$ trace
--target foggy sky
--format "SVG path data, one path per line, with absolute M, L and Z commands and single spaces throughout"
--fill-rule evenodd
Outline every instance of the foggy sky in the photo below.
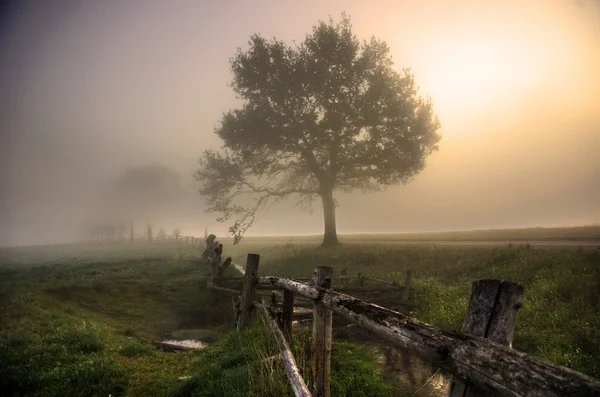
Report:
M 394 232 L 591 224 L 600 222 L 600 1 L 542 0 L 506 1 L 301 1 L 125 1 L 42 0 L 17 2 L 2 17 L 0 29 L 0 128 L 0 245 L 61 242 L 77 239 L 106 185 L 126 167 L 160 163 L 179 171 L 190 194 L 175 218 L 165 228 L 181 227 L 183 234 L 202 235 L 205 227 L 223 236 L 228 228 L 214 221 L 216 214 L 204 214 L 205 205 L 192 176 L 203 150 L 221 145 L 213 131 L 223 112 L 240 105 L 230 87 L 229 58 L 255 33 L 288 41 L 301 41 L 318 20 L 349 13 L 358 38 L 377 37 L 389 42 L 397 70 L 411 66 L 421 95 L 431 96 L 442 125 L 440 150 L 430 157 L 427 168 L 409 184 L 366 195 L 336 193 L 338 232 Z M 291 201 L 272 209 L 248 234 L 302 234 L 322 232 L 321 205 L 316 201 L 311 214 L 296 209 Z

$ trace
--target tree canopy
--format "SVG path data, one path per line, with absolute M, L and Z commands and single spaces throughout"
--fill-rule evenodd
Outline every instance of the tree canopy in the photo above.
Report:
M 175 171 L 161 165 L 145 165 L 125 169 L 107 186 L 105 194 L 101 197 L 98 207 L 92 215 L 94 219 L 102 225 L 112 225 L 117 231 L 124 226 L 130 228 L 132 223 L 137 222 L 151 223 L 164 221 L 170 217 L 173 211 L 173 207 L 184 193 L 180 177 Z
M 224 141 L 221 150 L 206 150 L 200 160 L 196 178 L 201 184 L 200 193 L 206 197 L 210 211 L 220 212 L 220 221 L 231 221 L 230 233 L 239 240 L 261 212 L 275 202 L 294 196 L 303 204 L 319 196 L 323 205 L 325 231 L 323 245 L 337 244 L 334 191 L 370 191 L 407 182 L 425 167 L 427 157 L 437 149 L 439 122 L 433 111 L 431 101 L 419 97 L 411 71 L 406 69 L 399 73 L 394 68 L 387 44 L 374 38 L 362 42 L 353 34 L 350 19 L 344 14 L 340 22 L 319 22 L 300 44 L 289 45 L 279 40 L 253 35 L 246 50 L 238 49 L 230 61 L 233 78 L 231 86 L 239 98 L 244 101 L 243 106 L 225 113 L 215 132 Z

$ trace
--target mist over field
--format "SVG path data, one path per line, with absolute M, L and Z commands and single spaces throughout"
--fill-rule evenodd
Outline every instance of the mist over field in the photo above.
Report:
M 214 131 L 223 114 L 240 105 L 231 87 L 230 59 L 238 47 L 246 48 L 250 36 L 255 32 L 289 42 L 301 41 L 314 23 L 346 11 L 360 40 L 374 36 L 388 42 L 398 71 L 410 66 L 421 96 L 430 96 L 441 124 L 439 150 L 428 158 L 426 168 L 408 184 L 369 194 L 336 192 L 338 233 L 407 232 L 600 224 L 600 18 L 600 1 L 555 0 L 514 2 L 376 1 L 285 2 L 113 1 L 56 1 L 6 2 L 0 26 L 0 245 L 45 244 L 88 239 L 90 226 L 103 222 L 126 222 L 134 216 L 136 233 L 143 236 L 147 222 L 170 233 L 177 227 L 186 235 L 203 235 L 205 228 L 218 235 L 226 235 L 229 225 L 216 222 L 217 214 L 203 212 L 207 207 L 193 176 L 202 151 L 222 145 Z M 300 209 L 290 200 L 275 205 L 248 231 L 247 235 L 321 234 L 323 227 L 321 204 L 315 200 L 311 213 Z M 167 189 L 149 193 L 145 187 L 157 185 L 152 181 L 132 190 L 114 186 L 129 171 L 146 167 L 168 170 Z

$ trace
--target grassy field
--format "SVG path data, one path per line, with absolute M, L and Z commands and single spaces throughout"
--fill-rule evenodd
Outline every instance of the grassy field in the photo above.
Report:
M 178 324 L 193 320 L 200 322 L 226 321 L 231 314 L 214 305 L 200 287 L 200 281 L 204 276 L 204 270 L 190 261 L 199 255 L 192 247 L 164 247 L 139 245 L 134 247 L 70 246 L 22 248 L 2 252 L 2 266 L 0 270 L 0 388 L 5 395 L 17 395 L 17 392 L 38 395 L 121 395 L 126 391 L 128 395 L 165 395 L 181 384 L 179 377 L 189 375 L 195 358 L 192 354 L 168 354 L 155 351 L 149 341 L 173 330 Z
M 26 247 L 0 250 L 0 395 L 79 396 L 83 395 L 172 396 L 281 396 L 292 395 L 280 365 L 260 365 L 261 360 L 278 352 L 263 323 L 257 320 L 250 329 L 241 333 L 231 333 L 234 313 L 232 298 L 207 293 L 205 289 L 206 268 L 198 264 L 199 249 L 189 246 L 138 244 L 105 246 L 99 245 L 75 246 Z M 337 395 L 389 395 L 394 389 L 384 383 L 381 375 L 372 363 L 369 352 L 359 347 L 339 342 L 335 348 L 341 364 L 334 368 L 332 381 Z M 202 351 L 179 353 L 162 352 L 152 346 L 151 341 L 175 334 L 189 333 L 190 328 L 204 340 L 220 340 Z M 299 335 L 294 348 L 298 357 L 308 357 L 308 335 Z M 308 368 L 305 358 L 302 367 Z
M 600 250 L 563 249 L 541 250 L 522 245 L 486 248 L 401 246 L 393 245 L 344 245 L 331 249 L 318 249 L 314 246 L 263 247 L 258 245 L 245 250 L 261 253 L 260 273 L 264 275 L 297 276 L 310 276 L 316 264 L 332 266 L 338 271 L 345 269 L 349 276 L 360 272 L 364 275 L 402 282 L 406 270 L 413 270 L 415 282 L 417 307 L 412 314 L 420 320 L 447 329 L 459 330 L 466 310 L 472 281 L 481 278 L 503 279 L 521 283 L 525 288 L 524 305 L 519 314 L 513 347 L 543 359 L 600 378 L 600 268 Z M 243 253 L 235 259 L 243 262 Z
M 190 246 L 137 244 L 129 246 L 72 245 L 7 249 L 0 251 L 0 389 L 3 395 L 126 395 L 130 396 L 159 395 L 233 396 L 250 395 L 291 395 L 280 366 L 259 365 L 262 358 L 275 354 L 273 343 L 259 320 L 245 334 L 229 333 L 233 317 L 232 298 L 209 295 L 203 288 L 207 268 L 196 263 L 200 250 Z M 523 245 L 482 248 L 355 244 L 322 250 L 311 244 L 253 244 L 245 239 L 243 244 L 225 248 L 225 254 L 233 256 L 236 262 L 244 264 L 246 253 L 253 252 L 261 255 L 260 275 L 309 276 L 316 265 L 331 265 L 338 271 L 402 281 L 406 269 L 414 271 L 417 305 L 413 314 L 419 319 L 444 328 L 459 329 L 466 309 L 471 280 L 485 277 L 506 279 L 522 283 L 526 289 L 524 305 L 519 314 L 513 347 L 541 358 L 600 378 L 600 252 L 593 250 L 562 249 L 540 250 Z M 363 348 L 337 340 L 334 350 L 333 388 L 338 396 L 379 395 L 400 395 L 401 391 L 383 383 L 381 374 L 375 368 L 375 358 Z M 164 353 L 153 348 L 149 342 L 183 328 L 203 329 L 205 338 L 221 340 L 203 351 L 180 353 Z M 298 334 L 294 348 L 301 365 L 306 368 L 308 335 Z
M 467 242 L 494 241 L 507 242 L 512 241 L 516 242 L 535 241 L 583 241 L 600 242 L 600 225 L 587 225 L 589 226 L 544 228 L 540 227 L 530 228 L 475 230 L 432 232 L 404 233 L 350 234 L 339 234 L 339 240 L 344 243 L 358 243 L 379 242 L 390 243 L 431 242 L 435 241 L 444 242 Z M 250 245 L 261 244 L 286 244 L 291 242 L 297 244 L 319 244 L 322 239 L 322 235 L 308 235 L 306 236 L 278 236 L 246 237 L 242 240 L 244 244 Z M 230 239 L 220 239 L 230 244 Z

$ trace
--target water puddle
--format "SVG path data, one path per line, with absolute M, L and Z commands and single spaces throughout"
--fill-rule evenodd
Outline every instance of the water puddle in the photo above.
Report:
M 168 335 L 163 335 L 163 339 L 158 341 L 153 342 L 156 347 L 166 351 L 185 351 L 202 349 L 217 341 L 222 332 L 218 329 L 212 328 L 205 328 L 185 327 L 173 331 Z
M 418 357 L 395 347 L 380 342 L 365 331 L 351 325 L 337 330 L 334 339 L 341 339 L 362 345 L 374 355 L 376 365 L 382 373 L 386 382 L 405 390 L 410 390 L 414 397 L 446 397 L 449 384 L 450 377 L 446 372 L 435 367 L 422 360 Z
M 175 348 L 179 347 L 185 349 L 201 349 L 209 345 L 204 342 L 198 340 L 188 339 L 185 340 L 166 340 L 159 342 L 162 344 L 168 346 L 172 346 Z

